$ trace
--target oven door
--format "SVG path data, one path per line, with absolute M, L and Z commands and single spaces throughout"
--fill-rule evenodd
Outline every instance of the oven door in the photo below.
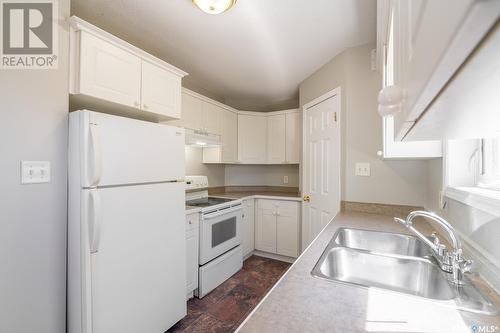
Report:
M 204 213 L 202 216 L 202 220 L 200 226 L 200 265 L 203 265 L 235 247 L 241 244 L 241 230 L 242 206 L 238 205 L 230 208 Z

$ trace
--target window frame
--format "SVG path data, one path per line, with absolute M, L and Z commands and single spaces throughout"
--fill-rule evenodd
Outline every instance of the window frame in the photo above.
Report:
M 500 137 L 495 138 L 484 138 L 480 140 L 478 152 L 477 165 L 476 186 L 487 189 L 498 190 L 500 191 Z

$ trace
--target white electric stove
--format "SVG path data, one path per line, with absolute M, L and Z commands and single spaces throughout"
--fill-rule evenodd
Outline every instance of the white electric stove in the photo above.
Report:
M 242 200 L 237 200 L 217 197 L 208 195 L 208 180 L 206 176 L 186 176 L 186 208 L 201 207 L 200 217 L 199 262 L 199 287 L 196 296 L 201 298 L 207 294 L 242 268 L 243 258 L 241 245 L 242 237 Z

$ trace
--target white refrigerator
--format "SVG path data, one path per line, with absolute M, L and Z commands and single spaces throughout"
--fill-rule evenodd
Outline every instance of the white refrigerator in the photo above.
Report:
M 186 315 L 186 252 L 185 248 L 184 129 L 83 110 L 70 113 L 69 136 L 68 270 L 68 333 L 162 333 Z

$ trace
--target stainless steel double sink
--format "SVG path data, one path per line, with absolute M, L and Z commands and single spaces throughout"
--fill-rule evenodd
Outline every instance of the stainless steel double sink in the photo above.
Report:
M 419 239 L 410 235 L 357 229 L 340 228 L 333 237 L 312 271 L 312 275 L 323 279 L 355 285 L 367 288 L 378 288 L 418 296 L 462 310 L 486 314 L 498 314 L 496 307 L 477 290 L 467 278 L 465 284 L 459 286 L 450 282 L 450 274 L 442 271 L 433 258 L 430 249 Z

